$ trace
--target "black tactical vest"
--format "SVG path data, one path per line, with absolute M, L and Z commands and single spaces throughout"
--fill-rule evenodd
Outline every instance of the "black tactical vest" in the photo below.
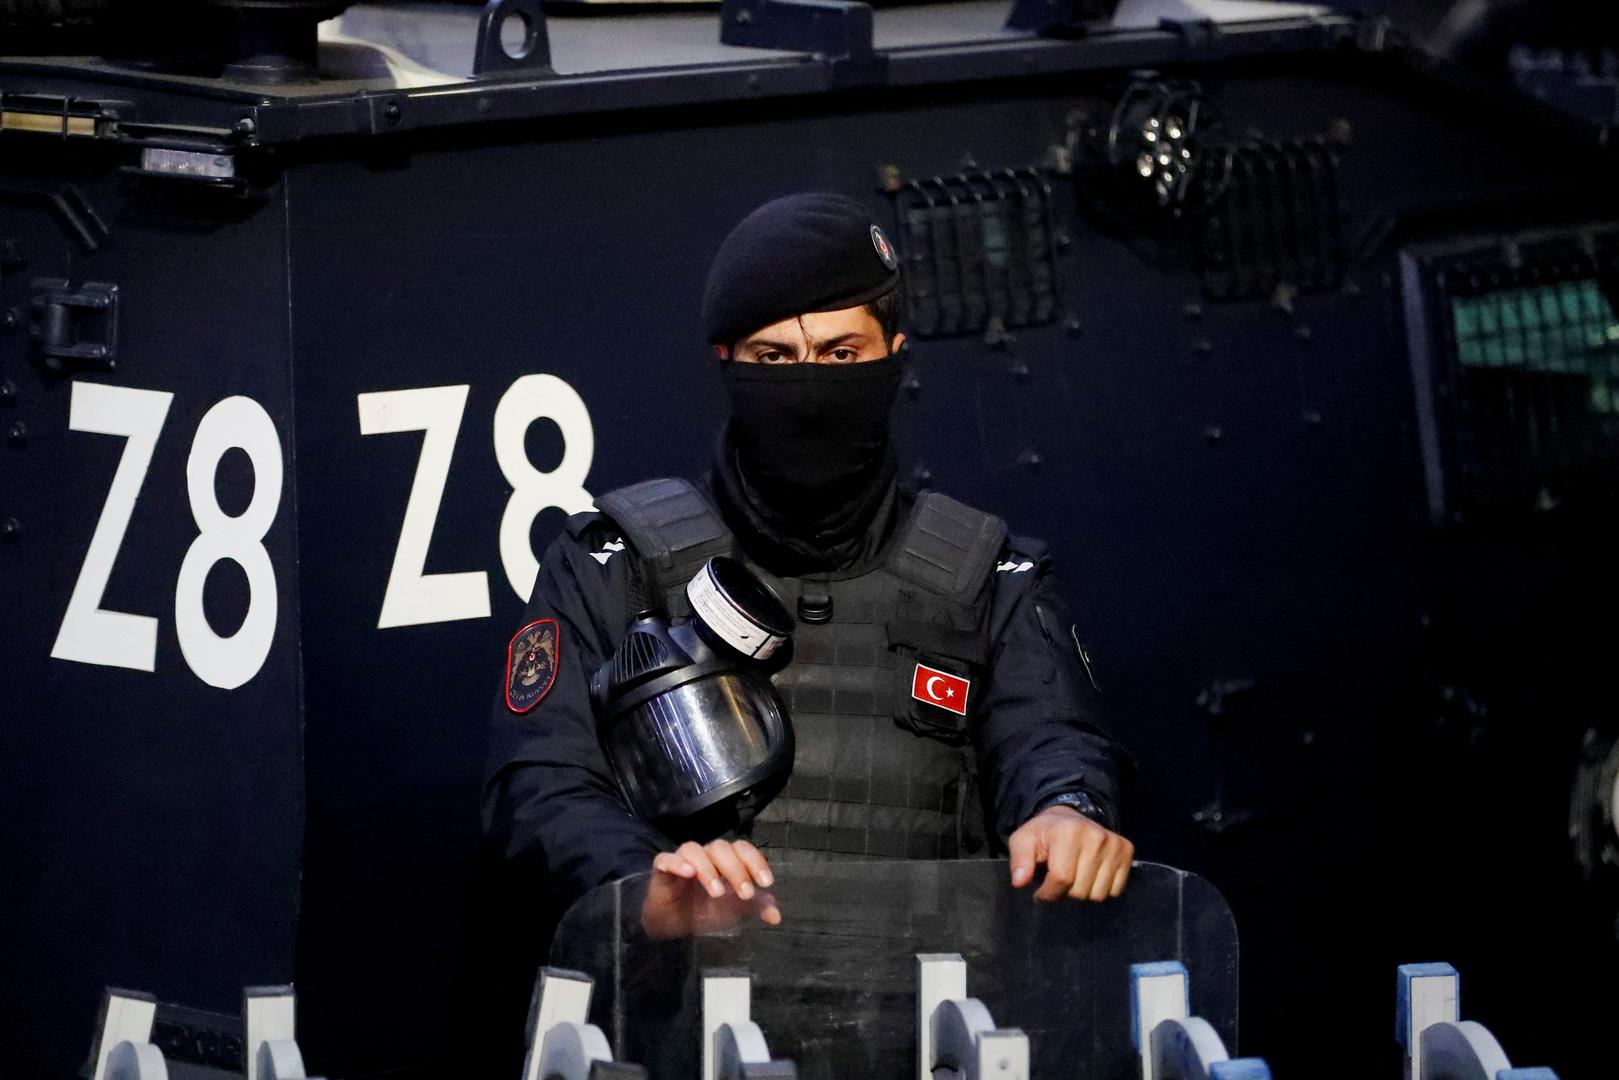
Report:
M 800 614 L 790 662 L 773 677 L 796 731 L 795 764 L 786 788 L 752 822 L 751 837 L 773 861 L 838 858 L 947 858 L 973 854 L 985 846 L 983 807 L 968 733 L 989 667 L 988 614 L 994 567 L 1007 535 L 1004 522 L 937 493 L 921 494 L 876 568 L 855 577 L 833 573 L 786 579 L 769 574 L 749 560 L 706 497 L 684 479 L 657 479 L 614 491 L 596 500 L 602 512 L 620 526 L 636 561 L 639 600 L 661 606 L 671 618 L 690 615 L 684 585 L 709 556 L 739 557 Z M 948 709 L 923 698 L 952 697 L 965 678 L 965 703 Z

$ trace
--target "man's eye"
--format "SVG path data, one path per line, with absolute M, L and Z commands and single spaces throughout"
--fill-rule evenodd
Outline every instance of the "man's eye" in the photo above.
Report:
M 770 350 L 756 354 L 756 359 L 759 363 L 768 364 L 781 363 L 786 362 L 787 358 L 781 351 Z
M 831 352 L 830 356 L 833 361 L 842 363 L 854 361 L 858 355 L 857 350 L 845 347 L 836 349 Z

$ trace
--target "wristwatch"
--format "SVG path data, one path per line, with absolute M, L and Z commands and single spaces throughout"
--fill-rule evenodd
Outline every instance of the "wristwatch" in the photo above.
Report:
M 1038 807 L 1037 813 L 1053 806 L 1068 806 L 1094 822 L 1106 828 L 1112 828 L 1106 814 L 1087 793 L 1075 791 L 1063 793 L 1047 800 Z

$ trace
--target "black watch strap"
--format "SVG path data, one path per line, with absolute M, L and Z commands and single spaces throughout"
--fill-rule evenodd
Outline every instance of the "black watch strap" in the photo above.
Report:
M 1112 828 L 1107 815 L 1097 803 L 1086 793 L 1076 791 L 1063 793 L 1045 801 L 1038 809 L 1042 810 L 1055 806 L 1068 806 L 1094 822 L 1106 828 Z

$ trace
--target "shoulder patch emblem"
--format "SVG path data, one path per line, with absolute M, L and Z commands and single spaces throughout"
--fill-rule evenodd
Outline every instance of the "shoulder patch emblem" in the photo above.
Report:
M 506 671 L 506 702 L 510 710 L 519 714 L 526 713 L 541 701 L 553 684 L 559 660 L 559 635 L 557 622 L 553 619 L 542 619 L 523 627 L 509 642 Z

